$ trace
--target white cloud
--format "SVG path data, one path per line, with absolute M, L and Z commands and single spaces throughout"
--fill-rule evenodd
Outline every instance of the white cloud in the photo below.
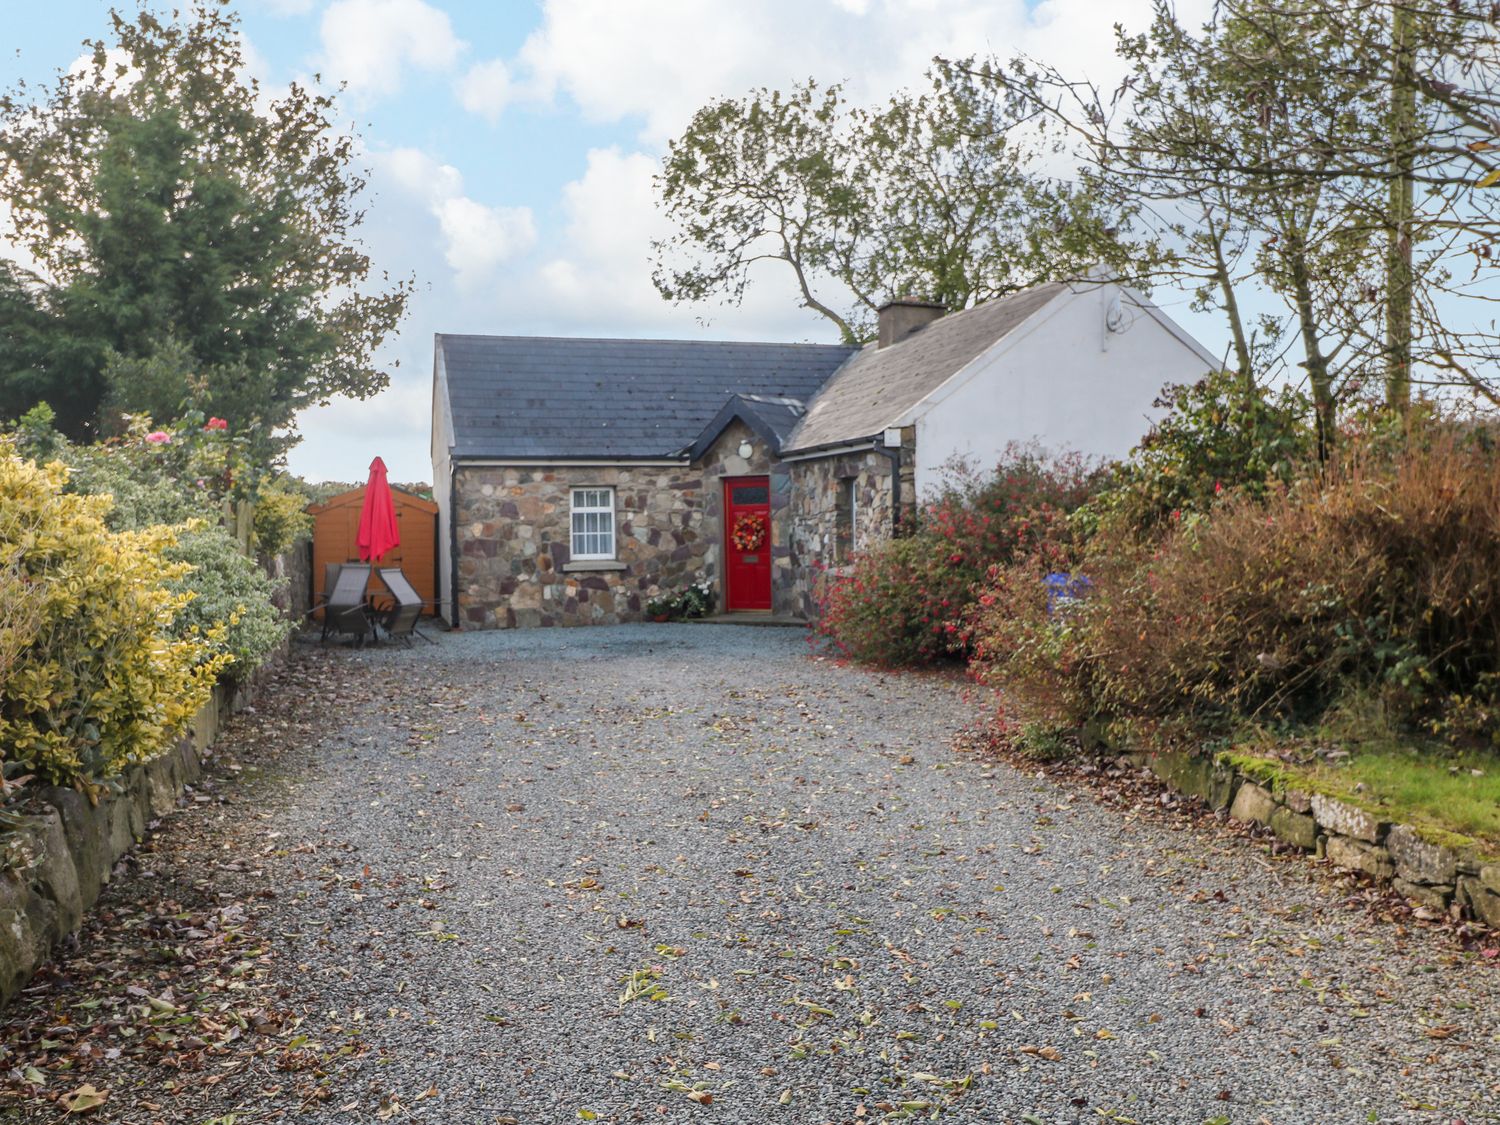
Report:
M 350 92 L 367 99 L 397 93 L 408 68 L 427 71 L 443 70 L 455 64 L 467 45 L 454 34 L 448 14 L 420 0 L 335 0 L 324 13 L 321 25 L 322 56 L 319 64 L 325 81 L 347 83 Z
M 490 207 L 463 196 L 441 200 L 434 207 L 445 241 L 445 261 L 454 270 L 460 287 L 477 285 L 492 276 L 498 266 L 535 245 L 536 233 L 531 211 L 523 207 Z
M 1140 30 L 1150 21 L 1150 0 L 1045 0 L 1033 8 L 1022 0 L 838 0 L 817 6 L 802 0 L 767 0 L 754 4 L 706 4 L 698 0 L 545 0 L 541 26 L 529 37 L 511 67 L 515 88 L 537 98 L 568 97 L 591 121 L 643 121 L 642 139 L 654 149 L 681 130 L 695 109 L 716 97 L 740 96 L 757 86 L 784 87 L 813 76 L 823 83 L 843 81 L 855 100 L 883 99 L 898 88 L 920 86 L 933 57 L 1030 54 L 1058 62 L 1069 71 L 1107 80 L 1119 74 L 1113 53 L 1115 22 Z M 1192 25 L 1207 11 L 1209 0 L 1185 0 L 1177 6 L 1185 23 Z
M 512 99 L 513 87 L 510 70 L 503 59 L 495 59 L 472 66 L 456 85 L 456 91 L 461 105 L 470 112 L 480 115 L 492 123 L 496 122 Z
M 404 148 L 367 154 L 379 172 L 403 194 L 422 203 L 430 217 L 436 219 L 445 263 L 451 268 L 460 289 L 467 290 L 489 281 L 499 266 L 529 251 L 538 238 L 531 210 L 525 207 L 490 206 L 465 195 L 463 177 L 455 167 L 438 161 L 418 149 Z
M 554 254 L 545 259 L 521 291 L 503 296 L 509 315 L 521 314 L 532 331 L 621 336 L 681 335 L 774 339 L 833 338 L 816 317 L 799 308 L 786 271 L 766 263 L 741 307 L 683 308 L 664 302 L 652 281 L 652 240 L 669 234 L 669 227 L 656 206 L 652 179 L 659 165 L 655 155 L 613 147 L 590 150 L 584 175 L 564 186 L 561 199 L 565 223 Z
M 377 152 L 368 154 L 406 195 L 430 199 L 447 198 L 461 193 L 463 189 L 463 177 L 457 168 L 437 161 L 427 153 L 415 148 L 399 148 L 383 152 Z
M 430 371 L 399 372 L 385 391 L 368 400 L 340 400 L 302 412 L 297 422 L 304 440 L 288 454 L 289 469 L 311 480 L 363 481 L 372 457 L 378 455 L 386 462 L 392 482 L 430 481 L 432 473 L 427 437 L 431 398 Z
M 559 253 L 539 267 L 539 289 L 552 309 L 588 309 L 588 316 L 613 321 L 651 321 L 659 319 L 662 302 L 650 280 L 650 241 L 664 232 L 655 214 L 651 182 L 657 162 L 645 153 L 624 153 L 618 148 L 590 150 L 585 175 L 563 187 L 563 208 L 567 218 Z

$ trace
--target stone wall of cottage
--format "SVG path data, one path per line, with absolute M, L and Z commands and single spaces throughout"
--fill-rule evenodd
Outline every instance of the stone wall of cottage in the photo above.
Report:
M 787 578 L 777 588 L 777 611 L 807 618 L 814 616 L 814 593 L 823 568 L 834 568 L 837 499 L 842 480 L 856 478 L 855 551 L 891 535 L 891 460 L 884 455 L 868 449 L 861 452 L 812 460 L 787 462 L 789 502 L 785 526 L 787 537 Z
M 458 617 L 463 628 L 503 628 L 608 624 L 642 619 L 644 604 L 659 593 L 677 591 L 711 576 L 716 563 L 716 529 L 706 523 L 703 474 L 696 466 L 656 467 L 461 467 L 457 475 L 454 504 L 458 536 Z M 571 558 L 571 488 L 608 487 L 615 489 L 616 561 L 575 563 Z
M 724 481 L 729 478 L 749 476 L 768 476 L 770 485 L 773 609 L 775 593 L 786 579 L 788 553 L 785 545 L 785 514 L 787 510 L 787 479 L 778 462 L 774 463 L 766 443 L 741 422 L 732 422 L 698 462 L 704 486 L 705 527 L 712 542 L 707 552 L 707 574 L 716 592 L 716 612 L 725 611 L 725 597 L 721 567 L 723 535 Z M 738 450 L 744 442 L 751 446 L 751 456 L 743 457 Z
M 891 462 L 874 450 L 793 463 L 775 461 L 763 440 L 735 421 L 696 464 L 664 467 L 461 467 L 457 473 L 454 507 L 458 533 L 458 617 L 464 629 L 607 624 L 644 620 L 646 602 L 660 594 L 679 592 L 695 582 L 708 581 L 716 591 L 717 611 L 724 609 L 722 578 L 723 496 L 725 479 L 765 475 L 770 483 L 773 614 L 810 617 L 821 567 L 833 567 L 837 498 L 841 480 L 857 479 L 856 551 L 891 533 Z M 574 487 L 609 487 L 615 489 L 617 558 L 613 563 L 575 562 L 571 559 L 570 502 Z M 909 472 L 903 481 L 903 521 L 915 517 Z M 748 458 L 739 452 L 745 442 L 752 448 Z
M 659 467 L 461 467 L 457 475 L 454 504 L 458 535 L 458 617 L 464 629 L 608 624 L 644 620 L 646 602 L 662 593 L 674 593 L 704 579 L 714 585 L 722 609 L 721 558 L 723 479 L 764 474 L 772 476 L 773 545 L 782 533 L 777 512 L 786 510 L 786 477 L 780 476 L 780 494 L 766 444 L 739 422 L 732 424 L 697 464 Z M 615 490 L 616 561 L 576 563 L 571 557 L 571 490 L 576 487 L 609 487 Z M 746 441 L 752 446 L 751 457 L 741 457 L 738 448 Z

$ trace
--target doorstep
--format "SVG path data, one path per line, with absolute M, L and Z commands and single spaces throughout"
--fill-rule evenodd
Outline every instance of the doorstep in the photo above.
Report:
M 704 624 L 719 624 L 780 627 L 802 627 L 807 624 L 805 620 L 796 617 L 766 613 L 742 612 L 719 614 L 690 620 L 691 623 Z

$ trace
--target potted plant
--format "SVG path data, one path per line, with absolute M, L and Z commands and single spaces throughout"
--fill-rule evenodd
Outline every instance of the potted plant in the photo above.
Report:
M 665 622 L 670 620 L 700 618 L 707 615 L 714 606 L 713 585 L 707 580 L 701 580 L 678 594 L 661 594 L 646 602 L 645 613 L 648 619 L 657 622 Z

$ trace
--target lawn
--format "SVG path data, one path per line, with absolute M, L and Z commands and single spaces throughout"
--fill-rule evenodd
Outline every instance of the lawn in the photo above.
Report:
M 1395 822 L 1409 824 L 1441 843 L 1443 834 L 1457 834 L 1477 840 L 1486 854 L 1500 856 L 1500 753 L 1469 751 L 1379 743 L 1353 747 L 1346 758 L 1311 754 L 1292 762 L 1236 754 L 1231 757 L 1251 775 L 1264 775 L 1279 788 L 1302 788 L 1344 798 Z

